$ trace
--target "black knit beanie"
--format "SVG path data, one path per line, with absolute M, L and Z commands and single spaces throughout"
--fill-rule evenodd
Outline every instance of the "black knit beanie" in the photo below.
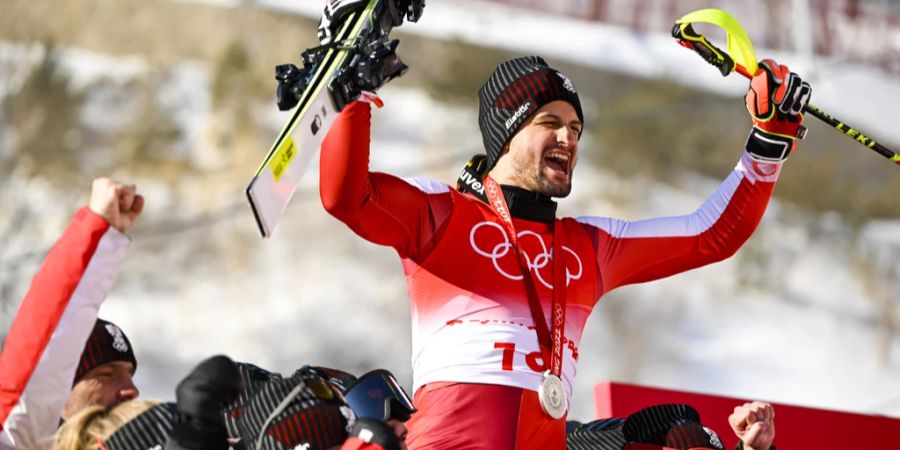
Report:
M 543 58 L 536 56 L 527 56 L 505 61 L 498 66 L 478 92 L 480 106 L 479 111 L 479 125 L 482 135 L 487 156 L 487 171 L 494 167 L 504 147 L 522 124 L 533 114 L 544 105 L 553 101 L 560 100 L 569 102 L 575 109 L 579 119 L 583 122 L 584 118 L 578 94 L 572 82 L 562 73 L 549 67 Z
M 118 326 L 108 321 L 98 318 L 86 343 L 77 368 L 74 380 L 75 383 L 87 372 L 96 367 L 112 361 L 123 361 L 132 363 L 136 371 L 137 363 L 130 341 Z

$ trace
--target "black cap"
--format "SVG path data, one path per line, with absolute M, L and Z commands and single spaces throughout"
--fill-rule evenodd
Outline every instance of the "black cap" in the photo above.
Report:
M 560 100 L 569 102 L 575 109 L 579 119 L 583 122 L 584 118 L 578 94 L 572 82 L 562 73 L 549 67 L 544 59 L 538 56 L 526 56 L 505 61 L 498 66 L 478 92 L 480 106 L 479 111 L 479 123 L 487 156 L 488 171 L 494 167 L 504 147 L 522 124 L 542 106 L 553 101 Z
M 343 372 L 320 368 L 302 368 L 287 378 L 252 365 L 239 363 L 238 368 L 242 379 L 243 391 L 232 405 L 225 409 L 229 438 L 233 448 L 271 450 L 289 450 L 298 447 L 314 450 L 325 449 L 341 445 L 347 438 L 349 430 L 356 418 L 352 411 L 345 404 L 338 385 L 345 381 L 342 375 L 353 376 Z
M 77 368 L 74 380 L 76 382 L 87 372 L 96 367 L 114 361 L 123 361 L 132 363 L 136 371 L 137 362 L 130 342 L 122 330 L 111 322 L 98 318 L 86 343 Z
M 616 418 L 606 418 L 583 424 L 576 424 L 571 431 L 567 435 L 567 450 L 622 450 L 626 443 L 623 431 L 624 419 Z
M 113 433 L 103 444 L 107 450 L 152 450 L 165 448 L 169 433 L 173 430 L 177 421 L 177 409 L 175 403 L 161 403 L 145 411 L 129 421 Z
M 625 421 L 623 428 L 624 436 L 627 442 L 656 445 L 662 447 L 686 450 L 692 448 L 705 448 L 717 450 L 724 450 L 721 441 L 715 433 L 702 425 L 699 413 L 689 405 L 683 404 L 664 404 L 647 407 L 630 415 Z

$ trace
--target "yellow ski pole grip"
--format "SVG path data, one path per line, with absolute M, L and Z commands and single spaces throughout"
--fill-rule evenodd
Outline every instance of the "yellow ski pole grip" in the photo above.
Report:
M 691 24 L 687 22 L 675 23 L 672 32 L 672 36 L 677 40 L 679 44 L 696 52 L 707 62 L 717 68 L 723 76 L 728 76 L 731 72 L 735 70 L 735 62 L 728 54 L 715 46 L 705 38 L 702 34 L 695 32 Z
M 716 9 L 703 9 L 688 14 L 676 21 L 671 33 L 680 45 L 695 51 L 709 63 L 718 68 L 722 75 L 726 76 L 735 71 L 750 79 L 757 70 L 758 66 L 753 48 L 749 38 L 738 21 L 724 11 Z M 880 154 L 900 166 L 900 154 L 893 151 L 828 113 L 809 103 L 803 110 L 828 124 L 860 144 Z M 723 51 L 714 45 L 704 36 L 693 29 L 692 22 L 702 22 L 717 25 L 726 31 L 728 39 L 728 52 Z

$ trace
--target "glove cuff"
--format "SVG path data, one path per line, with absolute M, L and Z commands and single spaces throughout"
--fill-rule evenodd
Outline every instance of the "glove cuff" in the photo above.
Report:
M 754 159 L 761 162 L 774 163 L 784 161 L 789 155 L 795 145 L 795 139 L 785 136 L 766 132 L 756 127 L 753 127 L 748 137 L 745 148 L 749 155 Z

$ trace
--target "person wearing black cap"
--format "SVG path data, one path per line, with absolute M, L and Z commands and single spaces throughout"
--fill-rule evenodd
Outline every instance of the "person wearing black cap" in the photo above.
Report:
M 107 407 L 137 396 L 138 392 L 131 380 L 137 363 L 130 343 L 120 328 L 109 322 L 98 319 L 97 314 L 110 289 L 131 241 L 126 235 L 142 211 L 144 200 L 133 185 L 125 185 L 100 177 L 93 182 L 89 206 L 79 209 L 67 229 L 48 254 L 20 305 L 6 338 L 0 358 L 0 449 L 21 449 L 44 448 L 51 443 L 60 421 L 87 405 L 98 404 Z
M 130 341 L 121 329 L 111 322 L 98 318 L 86 343 L 78 365 L 70 395 L 64 406 L 61 416 L 63 420 L 88 405 L 101 405 L 107 407 L 138 397 L 139 393 L 132 379 L 137 367 L 137 361 Z
M 52 450 L 150 450 L 156 448 L 162 449 L 177 419 L 177 411 L 175 403 L 162 403 L 140 399 L 133 399 L 108 408 L 100 405 L 87 406 L 73 415 L 60 426 Z
M 240 377 L 236 364 L 224 355 L 216 355 L 201 362 L 180 382 L 176 390 L 176 402 L 161 403 L 150 401 L 132 399 L 111 405 L 95 404 L 84 408 L 70 416 L 62 425 L 57 434 L 53 450 L 170 450 L 228 450 L 224 411 L 226 405 L 236 398 L 240 389 Z
M 565 417 L 570 401 L 582 330 L 595 303 L 608 291 L 624 285 L 662 278 L 728 258 L 745 243 L 761 219 L 784 161 L 803 132 L 801 110 L 809 98 L 810 86 L 777 62 L 764 61 L 745 100 L 754 124 L 738 165 L 699 210 L 685 216 L 633 221 L 599 217 L 557 218 L 555 200 L 570 193 L 585 118 L 574 82 L 536 55 L 501 62 L 478 93 L 480 127 L 486 153 L 473 158 L 461 175 L 456 190 L 439 181 L 419 179 L 406 180 L 368 170 L 371 104 L 382 104 L 369 92 L 343 110 L 323 143 L 320 164 L 320 193 L 324 209 L 369 241 L 394 248 L 402 259 L 411 302 L 414 400 L 419 411 L 409 420 L 409 447 L 415 449 L 485 448 L 496 449 L 538 448 L 556 450 L 565 448 Z
M 357 378 L 345 372 L 321 367 L 304 366 L 288 378 L 250 364 L 234 362 L 225 355 L 217 355 L 200 362 L 176 387 L 176 402 L 159 403 L 132 399 L 114 407 L 90 406 L 80 411 L 63 424 L 56 438 L 53 450 L 229 450 L 405 450 L 403 424 L 415 410 L 405 393 L 388 370 L 375 370 Z
M 405 392 L 390 372 L 382 369 L 371 371 L 358 378 L 343 371 L 320 367 L 304 366 L 288 377 L 262 369 L 251 364 L 239 363 L 238 367 L 242 388 L 236 400 L 227 407 L 225 414 L 230 446 L 235 450 L 323 450 L 340 448 L 344 450 L 406 450 L 405 440 L 407 432 L 404 424 L 416 410 Z
M 604 419 L 580 425 L 567 435 L 567 450 L 686 450 L 701 449 L 724 450 L 723 443 L 714 431 L 702 425 L 699 413 L 687 404 L 665 404 L 651 406 L 637 411 L 623 419 L 618 418 Z
M 701 423 L 700 414 L 691 406 L 684 404 L 651 405 L 624 418 L 611 418 L 585 423 L 570 422 L 570 430 L 567 434 L 567 450 L 697 450 L 702 449 L 725 450 L 723 442 L 715 432 Z M 773 443 L 775 435 L 774 419 L 775 415 L 773 405 L 755 400 L 736 407 L 728 419 L 730 426 L 739 440 L 735 450 L 777 450 Z

